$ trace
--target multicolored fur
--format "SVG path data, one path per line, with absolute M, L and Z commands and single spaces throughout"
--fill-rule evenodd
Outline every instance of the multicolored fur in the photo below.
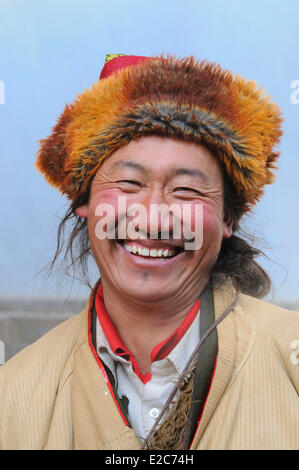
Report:
M 264 185 L 272 183 L 274 179 L 273 170 L 279 154 L 273 147 L 280 142 L 282 118 L 279 107 L 270 100 L 254 81 L 247 81 L 238 75 L 234 77 L 232 72 L 221 69 L 220 65 L 203 60 L 198 62 L 192 57 L 178 59 L 172 56 L 151 58 L 136 65 L 123 68 L 96 83 L 77 97 L 71 104 L 66 106 L 50 136 L 40 142 L 36 165 L 50 183 L 73 201 L 87 190 L 90 181 L 106 157 L 131 140 L 141 136 L 154 134 L 179 138 L 206 145 L 220 160 L 240 199 L 244 212 L 250 210 L 263 194 Z

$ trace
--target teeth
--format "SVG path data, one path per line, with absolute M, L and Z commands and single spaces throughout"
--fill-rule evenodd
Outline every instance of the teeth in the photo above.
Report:
M 160 250 L 155 249 L 151 249 L 138 247 L 134 245 L 130 245 L 124 244 L 125 249 L 129 252 L 132 253 L 137 254 L 141 256 L 148 257 L 170 257 L 174 255 L 174 250 L 168 249 L 162 250 L 164 249 L 158 249 Z

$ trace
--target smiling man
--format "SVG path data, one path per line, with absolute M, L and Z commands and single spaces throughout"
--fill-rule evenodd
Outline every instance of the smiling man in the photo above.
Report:
M 60 226 L 59 233 L 72 218 L 76 221 L 67 246 L 74 262 L 75 243 L 79 237 L 77 260 L 84 266 L 88 255 L 92 254 L 100 273 L 83 312 L 59 326 L 13 358 L 0 369 L 0 449 L 295 449 L 298 445 L 299 406 L 298 402 L 299 380 L 298 368 L 291 345 L 299 338 L 299 315 L 260 300 L 270 290 L 271 280 L 254 259 L 261 253 L 237 235 L 241 216 L 251 210 L 262 195 L 264 186 L 273 182 L 273 170 L 279 154 L 274 148 L 282 135 L 280 110 L 255 85 L 210 62 L 175 58 L 110 55 L 96 84 L 65 108 L 50 136 L 41 142 L 36 165 L 49 182 L 69 198 L 72 203 Z
M 228 216 L 224 217 L 223 198 L 223 183 L 220 165 L 212 154 L 203 146 L 188 142 L 157 136 L 146 136 L 133 141 L 114 152 L 112 156 L 104 162 L 94 177 L 91 187 L 89 204 L 79 207 L 76 211 L 79 216 L 88 218 L 89 238 L 93 253 L 101 274 L 106 309 L 112 321 L 124 342 L 132 352 L 142 373 L 149 373 L 151 369 L 151 353 L 155 346 L 166 338 L 181 325 L 211 277 L 211 271 L 217 259 L 223 237 L 229 237 L 232 232 L 232 220 Z M 151 206 L 164 204 L 170 207 L 175 203 L 183 206 L 190 204 L 190 225 L 194 226 L 195 210 L 199 203 L 203 205 L 203 245 L 197 250 L 185 250 L 182 239 L 173 238 L 163 239 L 159 237 L 164 219 L 152 213 Z M 115 212 L 121 220 L 125 220 L 124 216 L 132 203 L 139 204 L 146 209 L 145 218 L 139 218 L 139 232 L 145 236 L 135 239 L 111 240 L 107 237 L 100 241 L 95 233 L 98 220 L 96 215 L 97 207 L 108 204 L 115 208 Z M 121 196 L 126 197 L 125 213 L 120 213 L 117 200 Z M 169 234 L 173 233 L 174 216 L 167 226 Z M 118 224 L 114 217 L 106 222 L 108 226 Z M 183 161 L 186 167 L 181 167 Z

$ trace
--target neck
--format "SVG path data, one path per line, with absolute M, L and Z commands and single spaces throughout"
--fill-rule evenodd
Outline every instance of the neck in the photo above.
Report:
M 169 298 L 157 301 L 146 301 L 134 297 L 128 296 L 124 293 L 120 292 L 108 281 L 102 277 L 103 293 L 104 301 L 106 310 L 118 331 L 121 338 L 124 343 L 132 352 L 138 361 L 139 367 L 142 373 L 150 372 L 151 360 L 151 353 L 154 347 L 173 333 L 181 324 L 193 306 L 200 296 L 209 279 L 210 278 L 201 279 L 197 284 L 183 290 L 183 294 L 174 295 Z

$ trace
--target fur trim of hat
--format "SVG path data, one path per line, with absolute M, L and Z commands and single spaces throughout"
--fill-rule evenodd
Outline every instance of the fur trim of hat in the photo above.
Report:
M 36 166 L 51 184 L 73 201 L 86 191 L 92 178 L 105 158 L 133 139 L 147 135 L 156 135 L 178 138 L 205 145 L 213 152 L 222 164 L 240 199 L 243 212 L 250 210 L 262 196 L 265 184 L 271 184 L 274 180 L 273 170 L 277 168 L 275 164 L 280 154 L 274 147 L 280 142 L 282 118 L 280 110 L 254 81 L 247 81 L 238 75 L 234 77 L 232 72 L 206 60 L 198 61 L 193 56 L 181 59 L 172 56 L 144 58 L 137 63 L 128 65 L 127 58 L 139 56 L 123 56 L 114 58 L 104 66 L 122 61 L 117 71 L 105 74 L 91 87 L 78 96 L 71 104 L 66 106 L 50 136 L 40 141 L 40 147 L 37 155 Z

